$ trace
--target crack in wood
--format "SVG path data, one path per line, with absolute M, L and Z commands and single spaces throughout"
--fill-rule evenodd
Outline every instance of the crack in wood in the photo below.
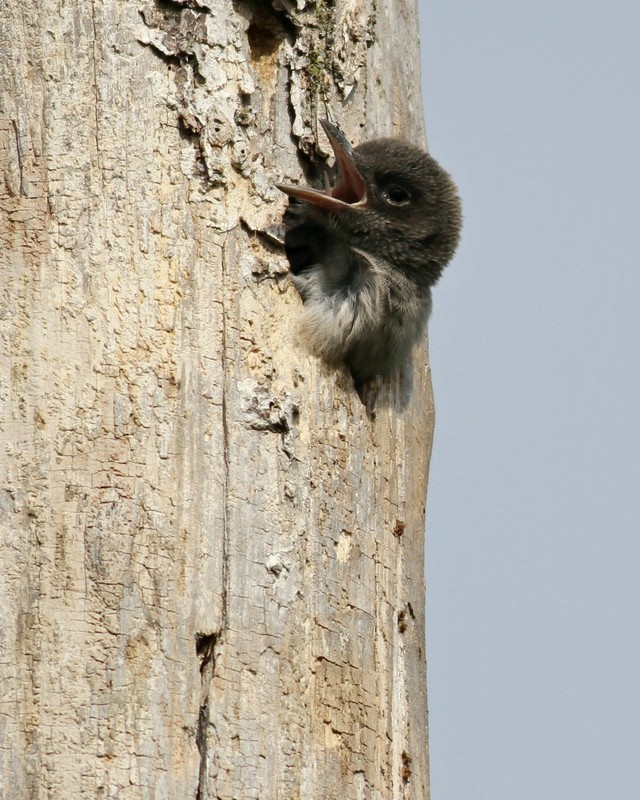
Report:
M 209 753 L 208 749 L 210 721 L 210 694 L 211 686 L 215 673 L 215 669 L 221 638 L 220 631 L 210 633 L 197 633 L 195 639 L 196 654 L 200 660 L 201 686 L 201 696 L 195 738 L 200 757 L 196 795 L 196 800 L 203 800 L 208 796 L 207 787 L 209 776 Z

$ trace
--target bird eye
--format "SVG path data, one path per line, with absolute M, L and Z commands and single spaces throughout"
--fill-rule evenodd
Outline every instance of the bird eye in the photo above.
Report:
M 383 193 L 384 198 L 391 204 L 395 206 L 406 206 L 411 200 L 411 193 L 403 187 L 397 184 L 390 184 L 384 188 Z

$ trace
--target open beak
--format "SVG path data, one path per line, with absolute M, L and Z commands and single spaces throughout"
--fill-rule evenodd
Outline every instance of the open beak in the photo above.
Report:
M 306 187 L 293 186 L 285 184 L 277 184 L 277 188 L 289 195 L 333 213 L 339 214 L 346 208 L 350 206 L 364 206 L 367 201 L 366 185 L 355 164 L 353 148 L 339 128 L 326 120 L 320 120 L 334 152 L 339 169 L 339 179 L 334 188 L 330 186 L 327 178 L 325 177 L 326 184 L 323 190 Z

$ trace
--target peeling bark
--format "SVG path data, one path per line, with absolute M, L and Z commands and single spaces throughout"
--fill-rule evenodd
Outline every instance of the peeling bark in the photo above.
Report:
M 276 235 L 286 200 L 273 185 L 313 175 L 328 151 L 317 122 L 330 109 L 352 140 L 397 133 L 422 142 L 415 0 L 209 0 L 6 4 L 0 24 L 0 270 L 0 527 L 0 686 L 0 796 L 19 800 L 36 797 L 181 798 L 244 800 L 251 798 L 428 798 L 424 629 L 423 527 L 433 411 L 425 347 L 414 355 L 412 384 L 387 381 L 374 419 L 368 417 L 346 374 L 329 370 L 297 346 L 298 300 Z

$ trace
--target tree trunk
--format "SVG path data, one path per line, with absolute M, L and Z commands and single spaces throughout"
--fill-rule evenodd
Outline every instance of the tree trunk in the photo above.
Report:
M 412 380 L 385 382 L 375 416 L 368 415 L 346 374 L 327 368 L 299 347 L 295 331 L 301 303 L 287 276 L 285 255 L 273 237 L 287 201 L 273 183 L 298 180 L 325 147 L 317 122 L 329 107 L 351 140 L 395 133 L 423 141 L 415 0 L 273 0 L 28 1 L 3 3 L 0 21 L 1 408 L 0 796 L 4 798 L 333 799 L 428 797 L 423 570 L 424 503 L 433 418 L 425 347 L 414 355 Z

